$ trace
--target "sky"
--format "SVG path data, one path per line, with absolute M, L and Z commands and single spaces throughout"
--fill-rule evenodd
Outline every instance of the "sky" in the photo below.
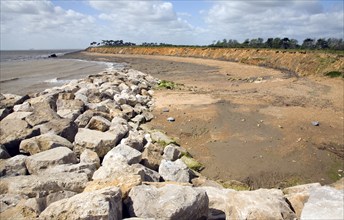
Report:
M 304 38 L 327 38 L 331 37 L 344 38 L 344 4 L 342 0 L 224 0 L 220 1 L 212 0 L 198 0 L 186 1 L 180 0 L 168 1 L 162 0 L 158 1 L 120 0 L 91 0 L 87 1 L 77 0 L 37 0 L 33 1 L 21 0 L 0 0 L 1 18 L 1 50 L 40 49 L 79 49 L 88 47 L 92 41 L 100 42 L 104 40 L 122 40 L 139 44 L 146 42 L 168 43 L 183 45 L 210 45 L 214 40 L 235 39 L 241 42 L 245 40 L 260 37 L 264 39 L 271 37 L 287 37 L 297 39 L 301 44 Z

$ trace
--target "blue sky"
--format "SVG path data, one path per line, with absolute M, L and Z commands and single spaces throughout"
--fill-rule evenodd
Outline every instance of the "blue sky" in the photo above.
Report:
M 242 41 L 248 38 L 289 37 L 301 41 L 307 37 L 316 38 L 325 38 L 332 37 L 343 38 L 343 19 L 344 1 L 330 0 L 258 0 L 242 1 L 236 0 L 218 1 L 214 0 L 208 1 L 184 1 L 180 0 L 170 1 L 123 1 L 119 0 L 113 1 L 90 0 L 86 1 L 76 1 L 42 0 L 38 1 L 18 0 L 1 0 L 1 49 L 28 49 L 33 48 L 37 49 L 60 48 L 85 48 L 93 41 L 100 41 L 104 39 L 120 39 L 137 43 L 148 42 L 160 42 L 177 44 L 208 45 L 215 40 L 228 39 L 235 39 Z

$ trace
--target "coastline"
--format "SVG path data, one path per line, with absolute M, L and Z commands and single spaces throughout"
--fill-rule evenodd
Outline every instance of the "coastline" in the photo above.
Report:
M 146 211 L 154 207 L 149 215 L 158 218 L 171 218 L 176 215 L 192 219 L 226 219 L 246 215 L 248 206 L 253 218 L 279 218 L 291 219 L 314 215 L 314 205 L 320 202 L 331 210 L 331 216 L 340 216 L 343 212 L 343 178 L 331 186 L 323 186 L 325 182 L 302 185 L 298 182 L 288 182 L 277 189 L 275 184 L 289 176 L 264 176 L 259 179 L 249 179 L 252 183 L 234 181 L 234 171 L 243 172 L 244 177 L 257 170 L 271 168 L 282 173 L 281 166 L 288 155 L 283 158 L 278 150 L 285 150 L 285 142 L 278 143 L 269 153 L 265 143 L 274 144 L 271 139 L 263 140 L 264 135 L 280 138 L 293 137 L 293 124 L 284 123 L 282 128 L 272 124 L 278 115 L 271 111 L 271 106 L 261 103 L 253 103 L 260 91 L 252 91 L 252 87 L 259 86 L 265 96 L 269 89 L 292 84 L 296 86 L 318 86 L 334 82 L 325 81 L 316 83 L 307 79 L 288 78 L 281 72 L 261 68 L 259 74 L 271 73 L 273 77 L 240 79 L 228 74 L 228 70 L 235 71 L 235 65 L 228 63 L 216 70 L 210 65 L 201 67 L 195 64 L 147 59 L 143 62 L 138 59 L 136 65 L 146 68 L 153 63 L 162 65 L 154 70 L 159 77 L 175 80 L 174 90 L 154 87 L 158 80 L 148 74 L 131 69 L 113 70 L 94 73 L 83 79 L 71 81 L 65 85 L 48 89 L 33 96 L 1 96 L 1 158 L 0 163 L 2 179 L 0 187 L 4 203 L 0 216 L 6 217 L 42 219 L 59 218 L 65 216 L 76 218 L 86 215 L 90 217 L 100 216 L 122 218 L 147 216 Z M 256 73 L 257 67 L 241 66 L 241 71 L 248 75 Z M 335 124 L 336 115 L 329 115 L 331 124 L 336 130 L 340 124 Z M 328 128 L 322 118 L 320 131 L 325 132 Z M 253 158 L 254 167 L 243 167 L 250 163 L 245 158 Z M 205 162 L 206 168 L 200 175 L 201 167 L 197 161 Z M 317 155 L 328 156 L 326 150 L 318 149 Z M 167 116 L 176 117 L 174 122 L 165 121 Z M 304 135 L 320 132 L 307 129 Z M 307 111 L 309 103 L 305 101 L 302 111 Z M 169 201 L 167 214 L 163 201 Z M 219 155 L 208 154 L 210 150 L 218 151 Z M 304 172 L 298 163 L 294 168 Z M 337 140 L 325 133 L 326 139 Z M 331 91 L 326 94 L 331 97 L 336 94 Z M 232 143 L 237 143 L 241 149 L 233 147 Z M 238 139 L 245 137 L 245 141 L 238 143 Z M 286 160 L 288 172 L 292 168 Z M 105 204 L 100 207 L 88 204 Z M 259 189 L 263 186 L 273 189 Z M 174 71 L 161 71 L 170 68 Z M 314 149 L 304 148 L 306 152 Z M 331 162 L 325 160 L 321 165 Z M 312 172 L 319 172 L 318 167 Z M 228 89 L 229 85 L 236 90 Z M 228 162 L 235 164 L 229 167 Z
M 128 68 L 132 68 L 149 74 L 162 80 L 172 81 L 180 85 L 174 90 L 157 90 L 155 96 L 157 100 L 154 112 L 155 118 L 148 126 L 166 131 L 170 135 L 180 141 L 206 168 L 202 173 L 212 179 L 250 181 L 261 182 L 254 187 L 275 187 L 280 184 L 288 185 L 293 182 L 305 183 L 319 181 L 323 183 L 330 183 L 334 181 L 326 173 L 344 169 L 336 156 L 327 157 L 327 150 L 316 150 L 324 145 L 340 150 L 342 141 L 337 134 L 338 129 L 343 129 L 341 111 L 343 100 L 339 94 L 341 84 L 338 80 L 324 79 L 320 81 L 311 77 L 296 79 L 276 70 L 236 63 L 195 58 L 166 57 L 160 56 L 118 55 L 91 53 L 82 51 L 68 54 L 58 58 L 45 60 L 49 63 L 78 63 L 84 63 L 76 60 L 85 60 L 84 64 L 91 63 L 124 63 Z M 102 71 L 86 67 L 85 75 L 79 73 L 82 68 L 74 70 L 64 76 L 54 73 L 46 78 L 52 82 L 37 83 L 34 76 L 32 86 L 21 89 L 23 95 L 30 91 L 39 92 L 47 88 L 61 85 L 71 79 L 75 79 Z M 318 99 L 318 107 L 311 102 L 307 101 L 316 99 L 314 95 L 303 93 L 307 99 L 303 98 L 289 90 L 289 86 L 299 87 L 301 91 L 309 87 L 321 88 L 332 87 L 327 95 L 329 101 L 333 104 L 324 110 L 326 100 Z M 317 130 L 307 129 L 301 133 L 296 131 L 315 118 L 320 121 L 326 121 L 329 125 L 320 129 L 323 134 L 319 136 Z M 21 80 L 15 80 L 1 83 L 17 90 L 24 84 L 29 85 L 27 77 Z M 304 140 L 302 154 L 296 156 L 300 143 L 296 140 L 300 138 Z M 306 159 L 303 154 L 308 151 L 318 156 L 313 159 Z M 168 123 L 165 119 L 171 115 L 177 119 L 177 123 Z M 170 114 L 162 113 L 163 108 L 169 108 Z M 280 91 L 272 92 L 278 86 Z M 238 166 L 241 162 L 246 160 L 245 164 Z M 37 75 L 38 79 L 42 81 L 42 76 Z M 258 83 L 249 83 L 258 79 Z M 309 112 L 308 116 L 304 116 L 304 112 Z M 21 67 L 26 70 L 28 65 Z M 319 137 L 310 139 L 314 135 Z M 59 84 L 54 80 L 60 80 Z M 229 155 L 240 155 L 234 157 Z

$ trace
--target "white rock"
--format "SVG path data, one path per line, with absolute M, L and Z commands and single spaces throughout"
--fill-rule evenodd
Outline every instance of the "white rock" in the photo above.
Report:
M 98 155 L 93 151 L 86 149 L 85 149 L 80 156 L 80 163 L 88 163 L 95 164 L 98 169 L 100 166 L 100 159 Z
M 153 186 L 141 185 L 135 187 L 130 191 L 129 196 L 125 202 L 131 217 L 165 219 L 177 219 L 181 220 L 198 219 L 206 219 L 208 212 L 208 204 L 209 202 L 207 194 L 202 190 L 186 186 L 171 185 L 167 185 L 160 188 L 157 188 Z
M 6 120 L 10 120 L 17 119 L 22 120 L 26 118 L 28 116 L 32 114 L 33 114 L 33 112 L 29 112 L 19 111 L 18 112 L 14 112 L 10 114 L 5 117 Z
M 166 181 L 186 182 L 189 182 L 191 178 L 190 171 L 188 167 L 179 159 L 173 162 L 174 161 L 168 161 L 164 159 L 163 159 L 159 167 L 159 173 L 163 178 Z
M 315 188 L 310 192 L 310 196 L 308 200 L 305 204 L 301 214 L 301 220 L 316 219 L 324 219 L 322 220 L 329 219 L 343 219 L 344 213 L 344 190 L 338 190 L 328 186 L 324 186 L 322 187 Z
M 74 150 L 77 154 L 81 154 L 85 149 L 88 149 L 93 151 L 97 153 L 99 157 L 102 157 L 114 147 L 116 146 L 116 145 L 124 135 L 120 132 L 117 133 L 113 132 L 104 132 L 82 128 L 79 128 L 78 132 L 75 137 L 74 146 Z
M 40 219 L 58 219 L 62 220 L 77 219 L 102 219 L 117 220 L 122 218 L 122 206 L 121 191 L 116 187 L 110 187 L 90 192 L 86 192 L 79 194 L 67 199 L 60 200 L 52 204 L 40 214 Z
M 179 151 L 179 147 L 173 144 L 171 144 L 167 145 L 164 149 L 163 159 L 164 157 L 164 159 L 174 161 L 181 157 L 181 154 L 182 156 L 180 149 Z
M 130 165 L 135 163 L 139 163 L 141 161 L 142 153 L 133 148 L 129 146 L 122 144 L 120 144 L 118 145 L 107 153 L 104 157 L 102 164 L 104 166 L 111 165 L 111 164 L 114 160 L 118 160 L 118 158 L 124 158 L 127 164 L 128 163 Z
M 66 147 L 73 150 L 73 146 L 71 142 L 70 142 L 66 139 L 62 137 L 52 133 L 47 133 L 32 138 L 23 140 L 20 144 L 19 150 L 23 153 L 28 153 L 31 155 L 57 147 Z
M 88 180 L 88 176 L 84 173 L 56 173 L 53 175 L 44 175 L 46 174 L 38 175 L 32 175 L 9 177 L 3 178 L 0 182 L 0 194 L 16 194 L 28 196 L 29 198 L 38 197 L 43 194 L 47 194 L 62 191 L 71 191 L 81 193 L 85 187 Z
M 78 162 L 78 160 L 76 156 L 73 151 L 66 147 L 58 147 L 42 152 L 38 153 L 34 155 L 27 157 L 25 162 L 28 170 L 30 174 L 34 174 L 39 173 L 41 169 L 46 169 L 49 167 L 58 165 L 63 164 L 74 164 Z
M 236 191 L 228 193 L 228 197 L 226 211 L 226 219 L 290 219 L 295 219 L 297 218 L 295 214 L 291 209 L 289 205 L 286 201 L 281 190 L 273 189 L 260 189 L 253 191 Z

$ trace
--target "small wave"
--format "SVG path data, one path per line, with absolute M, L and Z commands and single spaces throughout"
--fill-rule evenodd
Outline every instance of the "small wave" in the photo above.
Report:
M 53 78 L 51 79 L 46 80 L 43 82 L 47 83 L 60 84 L 62 84 L 70 82 L 70 80 L 62 80 L 58 78 Z

